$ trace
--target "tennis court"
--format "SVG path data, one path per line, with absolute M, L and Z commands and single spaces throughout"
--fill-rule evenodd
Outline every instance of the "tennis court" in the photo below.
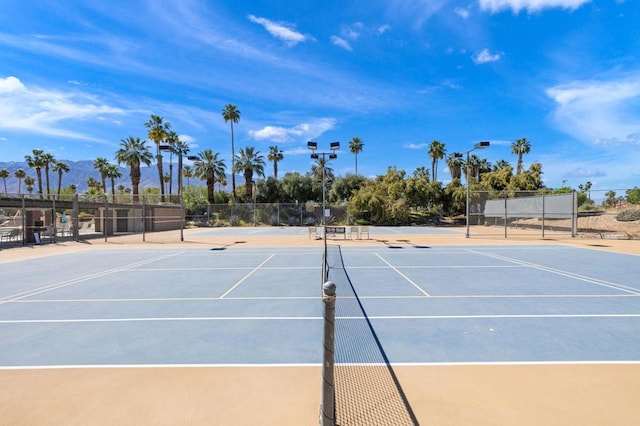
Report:
M 29 419 L 37 406 L 50 406 L 37 391 L 27 403 L 15 400 L 29 394 L 23 377 L 42 385 L 42 375 L 55 375 L 56 385 L 44 387 L 57 404 L 63 402 L 54 394 L 64 380 L 81 376 L 87 390 L 90 382 L 109 387 L 105 374 L 131 386 L 118 391 L 144 394 L 144 383 L 150 381 L 162 402 L 174 397 L 181 405 L 164 404 L 173 413 L 161 415 L 162 405 L 129 396 L 146 408 L 137 414 L 143 423 L 167 424 L 180 419 L 193 423 L 205 414 L 215 424 L 231 417 L 235 424 L 252 424 L 246 412 L 262 412 L 262 424 L 317 424 L 322 362 L 322 313 L 321 290 L 322 242 L 313 247 L 250 247 L 201 243 L 195 246 L 129 248 L 124 246 L 78 251 L 0 264 L 0 376 L 8 384 L 0 394 L 0 412 Z M 618 424 L 634 424 L 640 417 L 634 407 L 640 387 L 640 263 L 637 256 L 559 245 L 430 245 L 382 238 L 373 246 L 334 242 L 329 249 L 330 278 L 337 283 L 336 332 L 336 362 L 345 374 L 354 366 L 388 364 L 405 398 L 411 424 L 453 424 L 474 419 L 467 413 L 456 413 L 448 395 L 466 391 L 471 381 L 494 387 L 494 399 L 505 393 L 504 380 L 532 380 L 542 390 L 526 389 L 532 396 L 600 383 L 601 389 L 586 389 L 553 405 L 545 399 L 544 410 L 564 413 L 566 419 L 616 420 Z M 348 393 L 365 393 L 358 386 L 379 389 L 377 373 L 359 370 L 359 385 L 351 383 L 343 395 L 354 404 L 361 404 Z M 490 415 L 483 424 L 495 424 L 518 406 L 469 408 L 477 416 Z M 618 400 L 606 410 L 588 405 L 591 398 L 602 397 L 603 390 Z M 522 424 L 538 424 L 547 414 L 521 408 Z M 525 373 L 497 372 L 482 379 L 488 368 L 528 368 Z M 543 389 L 567 373 L 567 369 L 577 368 L 556 391 Z M 128 404 L 94 389 L 95 394 L 119 405 L 126 416 Z M 83 424 L 89 414 L 75 411 L 69 424 Z M 174 391 L 158 391 L 173 380 L 180 380 Z M 84 409 L 90 412 L 99 401 L 75 396 L 90 403 Z M 342 424 L 357 424 L 343 416 Z M 581 413 L 569 411 L 585 404 Z M 596 365 L 602 370 L 584 374 Z M 473 395 L 480 402 L 488 395 Z M 467 384 L 456 385 L 456 377 Z

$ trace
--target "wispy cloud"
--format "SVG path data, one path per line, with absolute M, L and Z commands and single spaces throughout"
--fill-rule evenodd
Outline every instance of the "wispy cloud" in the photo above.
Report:
M 30 88 L 23 84 L 17 77 L 11 76 L 4 79 L 0 78 L 0 90 L 3 100 L 0 104 L 0 129 L 19 130 L 44 135 L 98 141 L 93 137 L 65 127 L 64 122 L 68 120 L 86 121 L 99 120 L 109 117 L 123 115 L 125 110 L 110 106 L 94 96 L 80 92 L 65 92 L 36 88 Z
M 275 38 L 282 40 L 289 46 L 294 46 L 299 43 L 304 42 L 310 39 L 310 37 L 299 32 L 293 29 L 291 25 L 272 21 L 268 19 L 254 16 L 255 15 L 248 15 L 247 18 L 252 22 L 261 25 Z
M 334 128 L 337 121 L 333 118 L 321 118 L 296 125 L 292 127 L 266 126 L 258 130 L 250 130 L 249 135 L 256 140 L 265 140 L 275 142 L 284 143 L 294 141 L 302 141 L 315 138 Z
M 496 13 L 506 9 L 510 9 L 516 14 L 525 9 L 528 13 L 533 13 L 541 11 L 544 9 L 559 8 L 574 10 L 591 1 L 592 0 L 479 0 L 479 3 L 481 10 L 488 10 L 492 13 Z
M 427 143 L 405 143 L 402 148 L 414 150 L 420 150 L 425 149 L 430 145 Z
M 460 7 L 456 7 L 454 10 L 455 13 L 462 18 L 466 20 L 467 19 L 468 19 L 470 15 L 470 11 L 469 8 Z
M 383 25 L 378 26 L 375 28 L 375 32 L 379 35 L 381 35 L 385 33 L 391 29 L 391 26 L 387 24 L 383 24 Z
M 637 119 L 637 106 L 640 99 L 640 75 L 606 81 L 577 81 L 549 88 L 545 93 L 557 103 L 553 116 L 556 126 L 566 133 L 586 142 L 604 144 L 640 144 L 640 124 Z
M 351 51 L 353 50 L 349 42 L 346 40 L 340 37 L 333 35 L 329 38 L 333 44 L 346 50 Z
M 491 53 L 488 49 L 484 49 L 472 56 L 473 62 L 477 65 L 493 62 L 499 61 L 502 57 L 502 52 Z

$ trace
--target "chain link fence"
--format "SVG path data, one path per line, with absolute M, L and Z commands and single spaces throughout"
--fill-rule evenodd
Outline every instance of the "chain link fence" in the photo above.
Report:
M 106 240 L 110 237 L 131 234 L 140 234 L 143 242 L 147 235 L 160 231 L 176 230 L 180 235 L 175 238 L 181 238 L 181 232 L 184 227 L 184 209 L 177 198 L 170 199 L 166 195 L 164 203 L 160 196 L 150 195 L 118 195 L 114 196 L 106 194 L 62 196 L 52 195 L 42 197 L 22 194 L 14 194 L 0 197 L 0 245 L 17 245 L 51 243 L 67 241 L 78 241 L 99 238 Z
M 469 223 L 468 230 L 470 236 L 493 237 L 497 236 L 506 238 L 510 236 L 544 238 L 549 238 L 566 236 L 611 239 L 640 239 L 640 206 L 631 204 L 623 199 L 610 197 L 614 191 L 608 190 L 564 193 L 560 194 L 547 194 L 530 191 L 514 191 L 506 194 L 484 191 L 471 191 L 469 195 Z

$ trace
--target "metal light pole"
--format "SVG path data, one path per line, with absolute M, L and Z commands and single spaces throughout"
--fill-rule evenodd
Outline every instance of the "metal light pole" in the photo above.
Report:
M 340 142 L 331 142 L 330 145 L 331 152 L 316 152 L 317 146 L 317 142 L 309 141 L 307 144 L 308 148 L 314 152 L 310 155 L 312 159 L 318 159 L 322 156 L 322 202 L 322 211 L 321 224 L 323 227 L 325 243 L 326 241 L 326 221 L 325 219 L 326 203 L 325 170 L 326 164 L 327 162 L 326 157 L 328 154 L 329 161 L 332 160 L 337 159 L 337 154 L 334 152 L 340 148 Z
M 469 219 L 470 209 L 469 211 L 470 203 L 470 158 L 469 154 L 475 150 L 484 149 L 490 146 L 490 141 L 483 141 L 475 144 L 473 149 L 466 152 L 466 176 L 467 180 L 466 195 L 466 212 L 465 216 L 466 222 L 466 228 L 465 237 L 469 239 L 470 233 L 470 226 Z M 455 156 L 459 158 L 463 155 L 461 154 L 454 153 L 454 157 Z

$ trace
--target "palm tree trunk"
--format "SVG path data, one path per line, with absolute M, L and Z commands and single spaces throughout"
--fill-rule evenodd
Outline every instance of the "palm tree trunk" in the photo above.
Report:
M 234 168 L 235 160 L 234 138 L 234 134 L 233 121 L 231 121 L 231 134 L 232 142 L 231 140 L 232 148 L 232 167 L 231 171 L 232 177 L 232 191 L 234 202 L 236 198 L 236 189 L 235 172 Z

